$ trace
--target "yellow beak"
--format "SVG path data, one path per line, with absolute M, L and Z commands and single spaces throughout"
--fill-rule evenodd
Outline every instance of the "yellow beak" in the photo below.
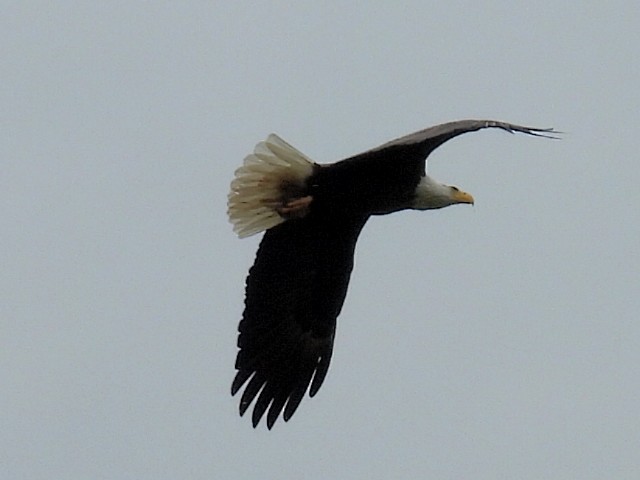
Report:
M 474 204 L 474 199 L 472 195 L 468 193 L 461 191 L 456 191 L 453 196 L 454 201 L 457 203 Z

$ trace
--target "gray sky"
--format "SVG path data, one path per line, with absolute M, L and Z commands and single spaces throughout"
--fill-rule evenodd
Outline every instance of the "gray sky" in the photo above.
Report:
M 640 303 L 638 128 L 640 124 L 640 10 L 635 2 L 541 2 L 386 2 L 357 9 L 351 2 L 77 2 L 3 2 L 0 24 L 1 102 L 0 361 L 0 477 L 10 479 L 412 478 L 635 479 L 640 475 L 640 325 L 637 314 Z M 253 429 L 229 393 L 246 273 L 260 238 L 236 239 L 226 218 L 226 193 L 234 171 L 254 145 L 273 130 L 319 163 L 335 161 L 432 124 L 463 118 L 492 118 L 569 132 L 559 142 L 488 130 L 460 137 L 437 150 L 429 164 L 433 177 L 474 193 L 476 206 L 374 218 L 361 234 L 351 286 L 339 323 L 332 367 L 318 396 L 305 399 L 291 422 Z

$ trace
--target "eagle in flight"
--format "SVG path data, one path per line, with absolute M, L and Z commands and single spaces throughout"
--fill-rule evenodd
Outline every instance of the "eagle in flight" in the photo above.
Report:
M 553 129 L 531 128 L 494 120 L 461 120 L 434 126 L 402 137 L 365 152 L 332 164 L 318 164 L 274 134 L 258 144 L 235 174 L 228 197 L 228 215 L 235 232 L 242 238 L 265 231 L 246 281 L 245 309 L 238 328 L 238 352 L 235 365 L 237 371 L 231 387 L 232 396 L 244 388 L 240 401 L 239 411 L 242 416 L 254 400 L 252 420 L 254 428 L 267 412 L 267 425 L 270 430 L 280 415 L 288 422 L 308 390 L 311 398 L 317 393 L 327 374 L 332 354 L 337 319 L 344 302 L 354 261 L 354 251 L 358 236 L 371 215 L 382 215 L 406 209 L 421 210 L 437 209 L 457 204 L 473 204 L 474 197 L 456 187 L 439 183 L 426 173 L 426 158 L 439 146 L 458 135 L 487 128 L 494 128 L 548 138 L 557 138 Z

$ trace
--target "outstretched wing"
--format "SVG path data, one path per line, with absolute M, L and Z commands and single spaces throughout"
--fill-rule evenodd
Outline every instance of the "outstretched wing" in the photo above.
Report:
M 425 148 L 421 152 L 427 155 L 436 148 L 445 142 L 459 135 L 487 128 L 498 128 L 513 133 L 519 132 L 529 135 L 550 138 L 559 138 L 553 135 L 560 133 L 551 128 L 539 128 L 529 127 L 493 120 L 461 120 L 434 126 L 399 138 L 386 143 L 366 153 L 372 152 L 389 148 L 416 145 L 421 145 Z
M 267 424 L 270 429 L 282 411 L 285 422 L 293 415 L 308 388 L 311 396 L 316 394 L 326 375 L 331 357 L 337 317 L 343 305 L 352 268 L 356 240 L 368 217 L 347 217 L 334 213 L 313 212 L 302 219 L 290 220 L 267 231 L 262 240 L 253 266 L 250 270 L 246 284 L 245 310 L 239 326 L 237 372 L 231 388 L 233 396 L 246 384 L 240 402 L 240 415 L 244 414 L 255 398 L 252 419 L 254 428 L 268 409 Z

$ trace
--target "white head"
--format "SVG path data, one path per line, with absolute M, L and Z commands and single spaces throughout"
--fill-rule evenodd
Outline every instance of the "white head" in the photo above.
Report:
M 415 196 L 412 208 L 418 210 L 437 209 L 456 204 L 473 204 L 475 199 L 469 194 L 462 191 L 456 187 L 439 183 L 426 174 L 420 181 L 415 191 Z

